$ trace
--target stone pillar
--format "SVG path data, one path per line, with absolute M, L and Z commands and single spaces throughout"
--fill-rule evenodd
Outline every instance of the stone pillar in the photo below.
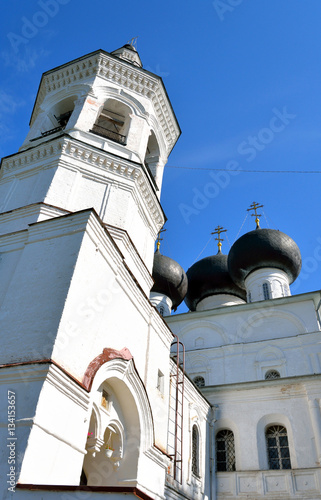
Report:
M 316 399 L 309 399 L 308 403 L 309 405 L 310 416 L 311 418 L 313 431 L 314 433 L 317 452 L 318 459 L 321 464 L 321 417 L 320 404 L 320 400 Z

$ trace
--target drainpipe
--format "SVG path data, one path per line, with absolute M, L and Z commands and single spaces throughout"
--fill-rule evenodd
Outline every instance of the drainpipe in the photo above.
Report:
M 209 449 L 210 455 L 210 500 L 216 500 L 217 496 L 216 494 L 217 490 L 216 486 L 215 467 L 215 457 L 216 453 L 215 446 L 215 433 L 214 424 L 216 421 L 215 414 L 218 408 L 218 405 L 213 405 L 211 408 L 211 417 L 209 425 L 210 427 L 210 445 L 209 443 L 210 451 Z

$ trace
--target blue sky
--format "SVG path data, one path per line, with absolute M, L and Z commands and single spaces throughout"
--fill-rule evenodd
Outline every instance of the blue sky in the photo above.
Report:
M 183 133 L 168 161 L 164 176 L 162 202 L 168 221 L 161 251 L 178 261 L 186 270 L 196 260 L 217 252 L 210 234 L 219 223 L 229 230 L 222 247 L 225 254 L 236 237 L 256 227 L 246 210 L 254 200 L 264 205 L 260 226 L 278 229 L 290 235 L 300 247 L 303 261 L 303 271 L 292 289 L 295 294 L 320 289 L 321 276 L 320 173 L 293 173 L 289 171 L 321 172 L 321 29 L 321 0 L 182 0 L 155 2 L 126 0 L 119 2 L 69 0 L 7 1 L 1 20 L 0 155 L 5 156 L 16 152 L 27 134 L 29 120 L 41 75 L 45 71 L 97 49 L 112 51 L 138 35 L 137 48 L 145 68 L 162 76 Z M 177 312 L 187 309 L 182 305 Z

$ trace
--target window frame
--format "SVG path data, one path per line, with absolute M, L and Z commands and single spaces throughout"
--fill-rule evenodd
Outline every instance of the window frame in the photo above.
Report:
M 221 429 L 216 433 L 215 440 L 215 445 L 216 457 L 215 455 L 216 472 L 236 472 L 236 462 L 235 439 L 234 432 L 230 429 L 224 428 L 226 429 Z M 225 454 L 226 458 L 225 460 L 219 460 L 219 454 Z M 221 468 L 218 464 L 225 464 L 225 468 Z M 219 443 L 224 443 L 224 447 L 220 446 Z M 232 456 L 229 455 L 232 453 Z
M 198 426 L 194 423 L 192 427 L 192 433 L 191 431 L 192 436 L 191 449 L 191 471 L 194 476 L 199 479 L 201 477 L 200 470 L 200 434 Z
M 201 375 L 196 375 L 193 379 L 193 383 L 200 389 L 206 386 L 205 378 Z M 201 381 L 202 379 L 202 382 L 199 386 L 198 383 L 196 381 L 196 380 Z
M 262 285 L 263 295 L 263 299 L 266 300 L 270 300 L 271 298 L 271 293 L 270 284 L 268 282 L 264 282 Z
M 278 424 L 274 424 L 266 427 L 265 432 L 265 436 L 267 455 L 267 461 L 269 470 L 291 470 L 292 468 L 289 443 L 288 434 L 286 427 L 282 425 Z M 275 440 L 275 444 L 273 444 L 273 439 Z
M 281 378 L 280 372 L 278 370 L 274 369 L 271 369 L 267 370 L 264 376 L 264 379 L 267 380 L 275 380 Z M 275 376 L 272 375 L 275 374 Z

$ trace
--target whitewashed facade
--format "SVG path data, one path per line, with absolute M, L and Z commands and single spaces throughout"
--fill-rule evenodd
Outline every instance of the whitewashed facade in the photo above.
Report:
M 3 481 L 0 498 L 25 500 L 126 498 L 169 499 L 320 499 L 321 422 L 320 403 L 320 293 L 281 297 L 263 301 L 257 285 L 268 280 L 288 286 L 288 277 L 273 269 L 253 273 L 246 281 L 254 297 L 251 304 L 232 295 L 214 295 L 201 301 L 196 311 L 163 318 L 155 308 L 163 305 L 165 315 L 171 311 L 171 298 L 153 291 L 150 296 L 155 238 L 166 220 L 160 202 L 163 167 L 181 132 L 161 79 L 144 69 L 135 48 L 127 45 L 112 53 L 97 51 L 43 74 L 30 123 L 30 130 L 18 153 L 2 160 L 0 174 L 0 336 L 1 437 L 0 468 Z M 286 428 L 292 469 L 269 470 L 265 434 L 269 425 Z M 222 430 L 234 434 L 234 469 L 223 471 L 217 466 L 217 438 Z M 178 339 L 186 348 L 186 377 L 181 373 L 182 345 L 174 357 Z M 266 374 L 279 374 L 279 378 L 266 378 Z
M 320 499 L 321 429 L 320 393 L 321 387 L 321 343 L 319 309 L 321 296 L 320 292 L 305 294 L 251 303 L 219 307 L 215 309 L 185 313 L 167 318 L 167 322 L 174 333 L 178 334 L 186 349 L 186 370 L 191 378 L 203 377 L 205 386 L 200 390 L 215 407 L 215 436 L 224 428 L 233 432 L 235 448 L 235 471 L 216 472 L 217 499 L 251 498 Z M 267 428 L 274 425 L 286 427 L 288 436 L 291 470 L 269 470 L 268 455 L 265 433 Z M 279 378 L 267 378 L 271 372 L 279 373 Z

